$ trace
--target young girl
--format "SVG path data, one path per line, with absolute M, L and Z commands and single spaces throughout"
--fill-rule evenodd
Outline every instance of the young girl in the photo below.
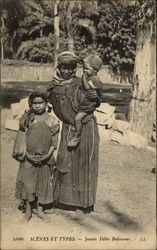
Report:
M 26 223 L 31 219 L 32 213 L 32 207 L 37 199 L 37 216 L 43 219 L 45 215 L 43 209 L 44 204 L 48 204 L 53 202 L 53 193 L 51 176 L 52 174 L 52 170 L 55 164 L 53 153 L 57 146 L 58 135 L 59 127 L 58 121 L 46 112 L 46 107 L 47 101 L 46 94 L 39 92 L 35 92 L 30 95 L 29 100 L 29 104 L 30 110 L 24 114 L 20 121 L 20 130 L 26 132 L 26 154 L 23 162 L 21 162 L 17 176 L 16 191 L 15 195 L 17 199 L 24 200 L 26 203 L 26 211 L 24 219 Z
M 100 102 L 96 99 L 88 99 L 87 94 L 88 90 L 92 89 L 96 91 L 99 96 L 101 96 L 102 86 L 102 84 L 97 75 L 97 73 L 100 69 L 102 65 L 102 61 L 100 57 L 95 54 L 91 54 L 85 58 L 83 62 L 83 68 L 82 85 L 77 88 L 75 96 L 73 103 L 73 107 L 76 113 L 75 118 L 75 135 L 69 140 L 68 145 L 70 147 L 76 147 L 80 141 L 81 132 L 82 128 L 82 122 L 83 120 L 86 116 L 94 111 L 96 107 L 100 106 Z

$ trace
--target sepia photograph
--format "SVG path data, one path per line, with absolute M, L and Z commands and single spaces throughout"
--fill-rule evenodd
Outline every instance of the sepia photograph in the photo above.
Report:
M 142 249 L 156 250 L 156 86 L 156 0 L 151 0 L 0 0 L 1 17 L 0 21 L 1 37 L 0 61 L 1 73 L 1 183 L 1 226 L 0 249 L 5 250 L 53 250 L 57 249 L 130 250 Z

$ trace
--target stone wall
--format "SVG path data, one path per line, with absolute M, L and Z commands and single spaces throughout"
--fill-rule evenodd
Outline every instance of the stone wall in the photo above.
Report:
M 54 68 L 51 64 L 47 64 L 45 65 L 20 65 L 22 66 L 7 65 L 1 66 L 1 76 L 2 82 L 13 81 L 49 81 L 51 80 L 54 73 Z M 120 74 L 119 75 L 114 73 L 109 66 L 103 66 L 99 72 L 98 74 L 102 82 L 113 83 L 127 83 L 131 82 L 132 73 L 124 72 Z M 77 75 L 81 77 L 82 72 L 82 68 L 78 67 Z

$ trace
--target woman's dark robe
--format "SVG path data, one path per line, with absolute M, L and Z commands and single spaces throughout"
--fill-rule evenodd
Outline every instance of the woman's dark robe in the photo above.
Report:
M 54 111 L 58 118 L 63 121 L 63 125 L 61 135 L 61 139 L 57 159 L 57 171 L 54 180 L 54 196 L 56 200 L 60 203 L 77 207 L 87 208 L 93 206 L 95 201 L 96 195 L 97 183 L 98 171 L 99 145 L 99 141 L 98 128 L 93 114 L 88 115 L 84 121 L 82 128 L 80 143 L 76 148 L 72 149 L 68 149 L 67 145 L 69 138 L 72 134 L 72 129 L 70 129 L 74 122 L 75 113 L 74 112 L 71 104 L 73 101 L 74 96 L 74 92 L 76 88 L 81 82 L 81 78 L 74 78 L 70 85 L 64 86 L 56 86 L 52 84 L 52 88 L 48 90 L 50 91 L 49 100 L 53 106 Z M 62 176 L 62 179 L 59 177 Z

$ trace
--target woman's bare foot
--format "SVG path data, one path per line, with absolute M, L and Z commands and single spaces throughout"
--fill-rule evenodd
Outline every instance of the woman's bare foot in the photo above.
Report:
M 36 215 L 38 211 L 36 210 L 38 209 L 34 208 L 32 209 L 32 213 Z
M 48 217 L 43 211 L 43 207 L 38 205 L 37 210 L 37 214 L 36 212 L 37 217 L 45 221 L 50 221 L 49 215 Z
M 55 214 L 55 208 L 50 208 L 52 209 L 45 210 L 44 213 L 47 214 Z
M 85 217 L 85 215 L 82 209 L 76 209 L 76 218 L 74 219 L 79 220 L 83 220 Z

